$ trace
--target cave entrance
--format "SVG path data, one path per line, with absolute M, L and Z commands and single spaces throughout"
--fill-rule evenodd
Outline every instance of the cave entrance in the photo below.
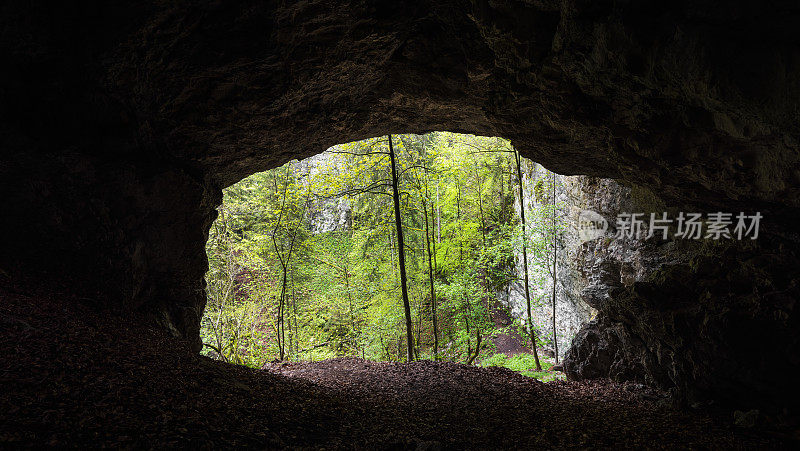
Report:
M 561 378 L 561 373 L 545 371 L 562 358 L 579 327 L 594 314 L 574 291 L 577 210 L 577 177 L 560 176 L 518 155 L 507 139 L 440 132 L 423 135 L 393 135 L 391 148 L 386 136 L 336 146 L 310 158 L 249 176 L 226 189 L 208 240 L 207 304 L 200 329 L 206 355 L 234 363 L 260 367 L 275 360 L 309 361 L 348 356 L 374 360 L 405 360 L 408 355 L 408 331 L 410 327 L 413 357 L 508 367 L 544 379 Z M 528 297 L 542 371 L 537 372 L 528 330 Z M 401 269 L 395 199 L 401 214 L 405 275 Z M 527 256 L 527 297 L 523 254 Z M 408 312 L 402 294 L 405 278 Z

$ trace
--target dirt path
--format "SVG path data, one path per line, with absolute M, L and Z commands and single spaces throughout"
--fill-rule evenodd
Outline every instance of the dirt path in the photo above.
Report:
M 732 428 L 730 420 L 671 410 L 659 393 L 641 387 L 604 382 L 582 383 L 558 382 L 545 384 L 501 368 L 482 368 L 450 363 L 375 363 L 354 359 L 273 366 L 264 371 L 214 361 L 191 353 L 186 343 L 169 336 L 134 313 L 119 317 L 81 305 L 80 299 L 43 293 L 23 293 L 0 286 L 0 385 L 0 448 L 16 447 L 217 448 L 477 449 L 607 447 L 689 447 L 714 448 L 789 446 L 770 437 Z
M 492 340 L 496 347 L 497 353 L 504 353 L 508 356 L 511 356 L 522 353 L 530 354 L 531 350 L 522 344 L 524 341 L 517 330 L 509 327 L 512 323 L 512 319 L 508 309 L 495 299 L 491 312 L 491 317 L 496 328 L 500 328 L 507 327 L 506 332 L 499 334 Z

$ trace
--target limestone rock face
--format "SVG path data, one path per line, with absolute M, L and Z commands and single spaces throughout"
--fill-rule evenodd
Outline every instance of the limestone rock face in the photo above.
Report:
M 632 260 L 601 257 L 623 251 L 598 242 L 586 248 L 590 286 L 604 285 L 589 302 L 600 312 L 595 331 L 608 343 L 635 343 L 610 360 L 634 362 L 631 372 L 681 393 L 707 394 L 719 398 L 784 402 L 799 389 L 787 379 L 798 373 L 798 237 L 795 220 L 800 216 L 800 109 L 796 108 L 800 92 L 799 6 L 791 2 L 663 2 L 459 0 L 402 2 L 309 0 L 301 2 L 53 2 L 8 1 L 1 6 L 3 71 L 0 77 L 0 190 L 4 203 L 0 223 L 0 275 L 78 291 L 100 308 L 146 310 L 175 333 L 195 341 L 203 305 L 204 243 L 222 188 L 254 172 L 317 153 L 338 143 L 391 133 L 445 130 L 507 137 L 526 156 L 559 173 L 613 178 L 636 193 L 649 192 L 642 206 L 699 211 L 761 211 L 765 219 L 757 242 L 720 245 L 684 243 L 659 245 Z M 605 362 L 589 344 L 573 352 L 587 374 L 606 375 Z
M 558 220 L 561 225 L 557 246 L 556 285 L 556 323 L 559 357 L 563 358 L 580 328 L 597 313 L 584 299 L 583 291 L 587 283 L 584 268 L 584 253 L 577 226 L 580 214 L 587 206 L 595 193 L 584 193 L 581 188 L 586 176 L 564 176 L 556 174 L 556 189 L 555 196 L 559 211 Z M 529 255 L 529 285 L 532 301 L 532 320 L 546 351 L 554 351 L 553 334 L 552 278 L 549 268 L 545 268 L 544 262 Z M 535 230 L 535 218 L 531 217 L 534 211 L 542 212 L 552 201 L 552 173 L 548 173 L 541 165 L 523 161 L 523 201 L 526 211 L 529 230 Z M 527 301 L 525 295 L 522 249 L 518 247 L 514 253 L 514 271 L 517 280 L 513 280 L 496 293 L 500 302 L 509 308 L 511 314 L 520 319 L 523 323 L 527 322 Z M 518 218 L 520 205 L 518 193 L 514 191 L 513 207 Z M 544 192 L 537 197 L 536 190 L 537 183 Z
M 349 229 L 352 224 L 352 208 L 349 200 L 344 197 L 328 199 L 323 198 L 312 200 L 306 212 L 309 227 L 313 235 L 337 230 L 341 231 Z M 295 167 L 300 177 L 300 183 L 306 183 L 308 179 L 326 171 L 336 170 L 336 159 L 334 155 L 327 151 L 297 162 Z

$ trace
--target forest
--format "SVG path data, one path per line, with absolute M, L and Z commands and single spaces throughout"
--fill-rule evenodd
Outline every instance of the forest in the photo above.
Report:
M 565 226 L 555 192 L 557 180 L 554 174 L 525 187 L 524 169 L 533 162 L 523 159 L 506 139 L 438 132 L 423 135 L 391 135 L 335 146 L 317 156 L 253 175 L 227 188 L 208 238 L 207 304 L 201 327 L 205 355 L 225 361 L 259 368 L 272 361 L 311 361 L 347 356 L 380 361 L 438 360 L 473 364 L 506 366 L 538 378 L 554 377 L 544 371 L 554 362 L 541 355 L 542 346 L 555 347 L 557 293 L 533 289 L 556 275 L 556 243 Z M 513 281 L 523 275 L 527 315 L 496 320 L 503 307 L 494 293 Z M 552 328 L 535 327 L 531 318 L 532 307 L 553 306 Z M 524 353 L 504 352 L 496 346 L 501 335 L 519 341 Z M 523 189 L 532 190 L 538 201 L 534 208 L 520 208 Z

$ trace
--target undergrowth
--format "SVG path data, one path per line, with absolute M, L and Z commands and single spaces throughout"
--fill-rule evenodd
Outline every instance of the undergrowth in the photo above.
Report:
M 508 356 L 503 353 L 497 353 L 481 361 L 479 365 L 485 367 L 503 367 L 519 373 L 525 376 L 534 378 L 546 382 L 558 379 L 563 379 L 563 374 L 559 372 L 552 372 L 548 371 L 553 365 L 552 363 L 540 358 L 540 362 L 542 371 L 535 371 L 535 360 L 533 354 L 516 354 L 512 356 Z

